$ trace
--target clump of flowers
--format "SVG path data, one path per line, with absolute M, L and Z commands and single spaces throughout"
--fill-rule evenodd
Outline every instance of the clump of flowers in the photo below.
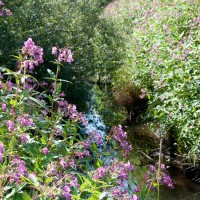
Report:
M 43 63 L 43 48 L 40 47 L 35 45 L 35 44 L 32 39 L 33 38 L 29 38 L 28 40 L 24 42 L 24 45 L 22 49 L 22 53 L 24 61 L 23 63 L 25 68 L 31 70 L 29 71 L 33 71 L 34 67 L 39 65 L 39 63 Z
M 154 187 L 154 183 L 159 183 L 161 185 L 166 185 L 171 189 L 173 189 L 174 188 L 172 180 L 168 174 L 166 173 L 166 169 L 165 164 L 161 164 L 160 167 L 161 171 L 159 175 L 158 172 L 158 168 L 157 170 L 156 166 L 151 165 L 150 164 L 149 169 L 145 175 L 144 178 L 146 182 L 149 186 L 150 188 L 155 189 L 157 188 Z
M 58 101 L 59 108 L 61 112 L 64 117 L 68 117 L 74 121 L 77 121 L 86 126 L 88 123 L 86 119 L 82 113 L 77 111 L 77 109 L 75 105 L 71 104 L 70 104 L 65 100 L 62 100 Z
M 126 156 L 132 149 L 132 145 L 127 142 L 127 133 L 123 130 L 121 125 L 117 125 L 119 126 L 114 126 L 111 130 L 112 137 L 117 141 L 119 142 L 124 151 L 122 155 L 125 157 L 126 157 Z
M 17 119 L 21 126 L 25 127 L 30 126 L 31 127 L 35 127 L 35 125 L 32 118 L 28 115 L 30 114 L 26 114 L 23 116 L 18 116 L 18 118 Z
M 53 47 L 52 50 L 52 54 L 56 56 L 57 56 L 58 61 L 63 62 L 61 61 L 68 63 L 72 63 L 73 61 L 72 53 L 71 50 L 66 47 L 62 48 Z
M 21 183 L 21 178 L 22 176 L 27 177 L 28 177 L 29 174 L 25 165 L 25 162 L 22 160 L 21 159 L 18 155 L 17 157 L 11 160 L 10 165 L 12 166 L 11 171 L 10 169 L 8 173 L 10 177 L 10 182 L 14 182 L 18 184 Z

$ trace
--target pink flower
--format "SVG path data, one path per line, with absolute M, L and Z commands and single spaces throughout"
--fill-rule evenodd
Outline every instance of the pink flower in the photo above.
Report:
M 62 62 L 63 61 L 69 63 L 73 62 L 73 59 L 71 50 L 65 47 L 66 48 L 61 48 L 53 47 L 52 49 L 52 53 L 53 55 L 57 55 L 58 50 L 59 52 L 58 57 L 58 61 Z
M 57 54 L 57 47 L 53 47 L 52 50 L 52 54 L 55 55 Z
M 1 152 L 0 154 L 0 163 L 4 162 L 3 161 L 3 156 Z
M 5 149 L 4 151 L 4 147 L 3 143 L 0 143 L 0 153 L 4 153 Z
M 60 162 L 60 164 L 64 170 L 67 168 L 67 163 L 62 159 Z
M 4 103 L 2 103 L 2 111 L 6 112 L 7 108 L 6 109 L 6 104 Z
M 132 200 L 139 200 L 137 195 L 135 194 L 134 193 L 131 199 Z
M 24 132 L 21 136 L 21 141 L 22 143 L 26 143 L 28 139 L 27 138 L 26 134 Z
M 6 126 L 7 126 L 9 131 L 13 131 L 14 129 L 14 122 L 10 121 L 12 120 L 7 120 L 6 122 L 5 120 Z
M 23 57 L 26 61 L 25 60 L 24 65 L 27 69 L 29 66 L 30 71 L 32 71 L 36 65 L 37 67 L 38 65 L 38 64 L 43 62 L 43 48 L 40 47 L 35 45 L 35 44 L 31 38 L 28 39 L 28 40 L 24 42 L 24 45 L 22 49 L 22 53 Z
M 49 152 L 47 147 L 46 147 L 42 149 L 42 151 L 46 156 Z

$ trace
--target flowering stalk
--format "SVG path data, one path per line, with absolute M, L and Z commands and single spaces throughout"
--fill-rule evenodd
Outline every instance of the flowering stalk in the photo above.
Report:
M 52 97 L 51 114 L 51 121 L 52 121 L 54 113 L 54 108 L 55 98 L 57 94 L 56 95 L 57 85 L 58 77 L 60 70 L 60 66 L 62 65 L 61 62 L 69 63 L 73 62 L 72 54 L 70 49 L 66 48 L 61 48 L 53 47 L 52 50 L 52 54 L 58 57 L 57 58 L 56 62 L 55 62 L 57 65 L 56 73 L 54 77 L 53 90 Z M 53 137 L 53 133 L 51 133 L 51 134 L 48 141 L 48 146 L 49 146 Z

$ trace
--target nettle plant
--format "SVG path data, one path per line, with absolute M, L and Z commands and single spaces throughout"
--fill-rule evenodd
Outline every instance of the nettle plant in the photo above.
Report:
M 24 44 L 22 48 L 22 53 L 18 56 L 14 56 L 17 60 L 17 73 L 1 66 L 0 87 L 0 120 L 0 198 L 7 199 L 68 199 L 140 199 L 140 191 L 144 188 L 148 188 L 149 182 L 157 187 L 156 183 L 169 185 L 169 182 L 163 182 L 164 179 L 158 178 L 157 174 L 152 174 L 146 179 L 143 182 L 148 184 L 141 185 L 140 190 L 133 178 L 134 167 L 129 162 L 125 162 L 127 154 L 131 151 L 132 147 L 126 140 L 127 136 L 120 125 L 112 128 L 105 141 L 97 134 L 86 135 L 79 133 L 80 126 L 87 126 L 88 123 L 83 114 L 77 111 L 76 106 L 69 103 L 64 99 L 65 95 L 61 90 L 63 80 L 58 78 L 60 71 L 64 64 L 73 62 L 72 53 L 70 49 L 64 48 L 53 47 L 52 53 L 57 59 L 53 62 L 57 67 L 56 73 L 48 69 L 47 70 L 49 76 L 44 78 L 47 81 L 38 82 L 33 76 L 34 71 L 43 60 L 43 51 L 42 47 L 36 46 L 30 37 Z M 118 160 L 120 154 L 121 156 L 121 161 Z M 165 173 L 160 175 L 164 177 Z

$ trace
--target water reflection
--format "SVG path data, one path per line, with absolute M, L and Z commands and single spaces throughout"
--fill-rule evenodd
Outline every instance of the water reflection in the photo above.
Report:
M 169 188 L 165 186 L 161 186 L 160 191 L 160 200 L 200 200 L 200 184 L 197 183 L 188 178 L 179 170 L 174 168 L 174 169 L 171 168 L 168 173 L 172 179 L 174 183 L 174 189 L 169 189 Z M 130 127 L 127 127 L 128 137 L 136 151 L 140 149 L 143 151 L 148 154 L 150 152 L 154 149 L 158 147 L 158 140 L 152 134 L 150 130 L 146 124 L 136 124 Z M 157 193 L 158 192 L 154 191 L 149 193 L 149 194 L 145 200 L 157 200 Z M 140 177 L 137 177 L 141 179 L 144 173 L 145 173 L 146 167 L 137 167 L 137 172 L 136 174 Z M 139 159 L 139 155 L 135 154 L 136 155 L 132 155 L 132 162 L 139 163 L 134 161 L 139 160 L 141 160 L 141 156 Z M 140 162 L 140 164 L 144 164 L 144 162 Z M 147 163 L 150 161 L 146 159 Z
M 175 169 L 171 169 L 170 171 L 170 175 L 173 180 L 175 189 L 171 190 L 167 189 L 169 188 L 162 187 L 161 190 L 161 196 L 160 200 L 200 200 L 200 185 L 194 182 L 188 178 L 181 172 Z

